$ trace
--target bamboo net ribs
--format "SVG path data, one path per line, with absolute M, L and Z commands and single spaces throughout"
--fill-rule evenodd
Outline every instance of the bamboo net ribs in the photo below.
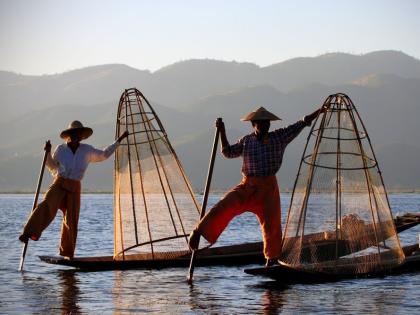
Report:
M 116 125 L 116 138 L 127 129 L 129 136 L 120 145 L 115 154 L 114 195 L 115 220 L 114 229 L 114 259 L 134 259 L 138 258 L 155 259 L 175 258 L 189 252 L 187 240 L 188 233 L 192 230 L 199 217 L 199 207 L 195 199 L 193 191 L 176 154 L 169 141 L 163 125 L 149 102 L 139 90 L 132 88 L 124 91 L 119 102 Z
M 309 134 L 300 165 L 293 192 L 284 234 L 282 261 L 296 268 L 301 268 L 318 272 L 360 274 L 383 268 L 390 268 L 399 264 L 405 259 L 397 235 L 381 173 L 366 129 L 352 101 L 347 95 L 340 93 L 329 96 L 324 103 L 325 111 L 318 116 Z

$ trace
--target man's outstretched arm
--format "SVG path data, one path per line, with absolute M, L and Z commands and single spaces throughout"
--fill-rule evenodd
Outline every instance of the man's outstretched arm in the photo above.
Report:
M 117 147 L 121 142 L 124 139 L 129 135 L 128 131 L 125 131 L 115 142 L 104 149 L 103 150 L 97 149 L 93 147 L 90 147 L 89 158 L 90 162 L 100 162 L 105 160 L 111 156 L 115 151 Z

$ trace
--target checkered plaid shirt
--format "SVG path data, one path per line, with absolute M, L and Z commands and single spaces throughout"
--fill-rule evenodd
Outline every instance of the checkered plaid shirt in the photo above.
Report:
M 222 154 L 227 158 L 235 158 L 241 156 L 243 157 L 242 174 L 246 176 L 268 176 L 275 175 L 279 169 L 282 163 L 283 154 L 286 147 L 303 129 L 304 127 L 309 125 L 303 120 L 297 122 L 284 128 L 280 128 L 268 133 L 264 139 L 258 141 L 256 134 L 252 133 L 243 137 L 235 144 L 227 146 L 222 149 Z

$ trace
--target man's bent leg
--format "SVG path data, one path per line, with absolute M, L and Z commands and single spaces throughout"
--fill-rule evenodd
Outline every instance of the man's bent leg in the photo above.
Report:
M 22 235 L 32 239 L 33 240 L 38 240 L 42 233 L 44 229 L 48 227 L 55 217 L 60 203 L 65 196 L 65 192 L 56 180 L 48 189 L 45 195 L 44 200 L 40 203 L 38 205 L 31 214 L 27 222 L 24 227 Z
M 230 191 L 214 206 L 210 210 L 200 222 L 195 231 L 203 236 L 206 240 L 212 244 L 215 243 L 220 235 L 229 223 L 235 216 L 239 215 L 245 211 L 249 198 L 254 192 L 254 188 L 249 187 L 245 184 L 240 184 Z

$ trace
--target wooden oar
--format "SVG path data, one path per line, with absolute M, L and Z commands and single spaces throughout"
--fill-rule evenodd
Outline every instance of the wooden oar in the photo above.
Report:
M 40 171 L 38 179 L 37 189 L 34 198 L 34 200 L 31 214 L 37 205 L 39 193 L 41 185 L 45 167 L 45 166 L 48 153 L 45 149 L 45 151 Z M 21 259 L 20 260 L 19 271 L 22 271 L 28 245 L 29 239 L 26 243 L 25 241 L 22 251 Z M 45 148 L 47 145 L 51 145 L 49 139 L 46 143 Z
M 217 129 L 215 133 L 209 166 L 208 171 L 204 194 L 203 199 L 200 216 L 200 221 L 204 216 L 207 204 L 208 197 L 210 189 L 210 185 L 212 177 L 213 170 L 218 142 L 219 136 L 219 130 Z M 192 284 L 193 275 L 194 271 L 194 265 L 196 254 L 196 250 L 193 250 L 191 257 L 188 276 L 187 275 L 187 280 L 189 284 Z M 221 122 L 223 118 L 218 118 L 217 120 Z M 199 245 L 199 241 L 198 243 L 197 247 Z

